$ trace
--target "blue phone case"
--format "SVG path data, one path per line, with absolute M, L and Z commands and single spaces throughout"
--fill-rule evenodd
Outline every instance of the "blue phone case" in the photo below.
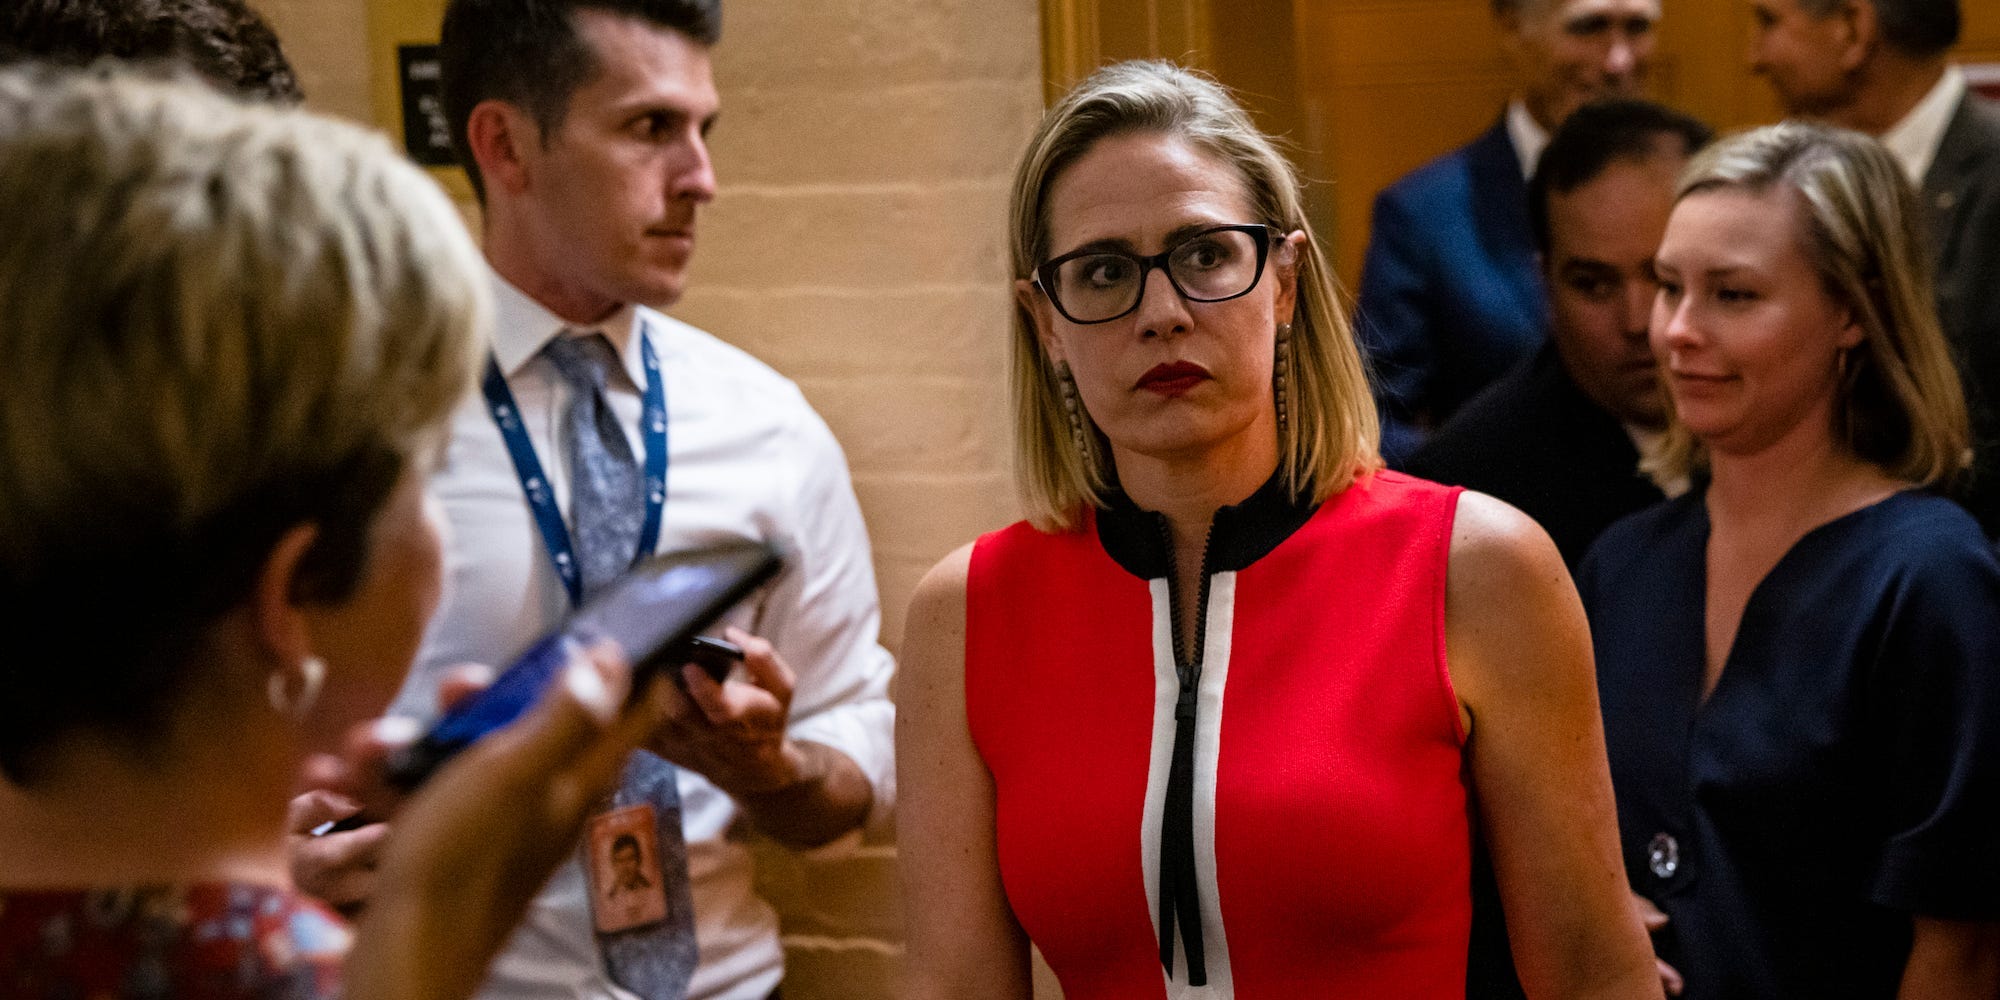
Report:
M 486 689 L 445 713 L 422 739 L 391 756 L 387 771 L 390 782 L 406 791 L 416 787 L 449 758 L 489 732 L 508 725 L 527 712 L 581 648 L 605 637 L 619 643 L 633 662 L 633 691 L 640 690 L 655 670 L 672 665 L 673 654 L 775 574 L 784 563 L 778 550 L 765 543 L 739 543 L 657 557 L 642 563 L 575 612 L 558 629 L 530 646 Z

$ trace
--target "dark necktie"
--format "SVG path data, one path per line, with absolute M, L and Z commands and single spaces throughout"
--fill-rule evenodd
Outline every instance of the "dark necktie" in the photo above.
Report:
M 571 475 L 570 532 L 586 599 L 632 566 L 644 516 L 641 468 L 604 392 L 608 376 L 620 366 L 615 350 L 601 334 L 565 335 L 553 339 L 544 351 L 572 392 L 560 429 Z M 675 767 L 670 763 L 642 749 L 628 763 L 612 803 L 613 809 L 650 805 L 655 812 L 657 864 L 667 904 L 664 920 L 596 936 L 610 977 L 622 987 L 647 1000 L 682 1000 L 698 959 Z M 586 840 L 585 853 L 602 848 Z M 599 861 L 586 856 L 586 866 Z

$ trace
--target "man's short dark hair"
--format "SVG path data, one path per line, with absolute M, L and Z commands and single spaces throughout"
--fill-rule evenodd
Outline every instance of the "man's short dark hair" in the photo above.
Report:
M 634 835 L 627 833 L 616 836 L 610 850 L 614 855 L 623 850 L 629 849 L 636 853 L 643 854 L 638 841 Z
M 442 100 L 450 125 L 453 146 L 482 202 L 484 185 L 467 143 L 467 126 L 472 109 L 485 100 L 499 99 L 523 108 L 534 120 L 544 139 L 561 125 L 572 93 L 597 74 L 596 55 L 577 32 L 574 13 L 586 9 L 637 18 L 681 34 L 703 46 L 714 46 L 721 34 L 720 0 L 452 0 L 444 16 L 440 47 Z
M 1960 0 L 1801 0 L 1801 8 L 1810 16 L 1823 19 L 1849 2 L 1872 3 L 1882 37 L 1889 46 L 1909 55 L 1924 58 L 1942 54 L 1956 44 L 1960 36 L 1962 25 Z
M 1548 199 L 1552 193 L 1568 193 L 1593 180 L 1615 161 L 1641 161 L 1666 152 L 1687 158 L 1711 141 L 1714 132 L 1700 121 L 1653 102 L 1620 98 L 1589 102 L 1577 110 L 1555 131 L 1529 183 L 1529 210 L 1537 248 L 1546 254 L 1549 249 Z
M 274 32 L 257 13 L 240 0 L 9 0 L 0 6 L 0 63 L 31 61 L 80 66 L 106 59 L 185 66 L 220 88 L 248 97 L 292 104 L 302 101 L 302 90 Z

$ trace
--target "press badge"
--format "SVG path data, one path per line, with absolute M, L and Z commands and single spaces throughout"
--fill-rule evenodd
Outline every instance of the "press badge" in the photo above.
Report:
M 662 922 L 670 914 L 660 862 L 656 811 L 651 804 L 639 804 L 607 811 L 591 819 L 587 825 L 588 869 L 594 925 L 598 933 L 615 933 Z

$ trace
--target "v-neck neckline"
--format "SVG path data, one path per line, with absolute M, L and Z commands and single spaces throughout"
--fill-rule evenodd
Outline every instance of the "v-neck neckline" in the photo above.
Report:
M 1767 603 L 1772 581 L 1781 578 L 1809 547 L 1818 548 L 1825 538 L 1910 495 L 1910 489 L 1898 489 L 1885 497 L 1822 523 L 1808 530 L 1788 547 L 1749 591 L 1724 655 L 1720 672 L 1713 687 L 1706 691 L 1702 690 L 1707 670 L 1707 615 L 1709 599 L 1708 549 L 1713 527 L 1706 501 L 1706 492 L 1691 496 L 1695 514 L 1698 519 L 1693 557 L 1697 583 L 1694 622 L 1697 640 L 1695 644 L 1694 715 L 1698 719 L 1723 691 L 1730 677 L 1741 672 L 1737 661 L 1747 626 L 1762 603 Z

